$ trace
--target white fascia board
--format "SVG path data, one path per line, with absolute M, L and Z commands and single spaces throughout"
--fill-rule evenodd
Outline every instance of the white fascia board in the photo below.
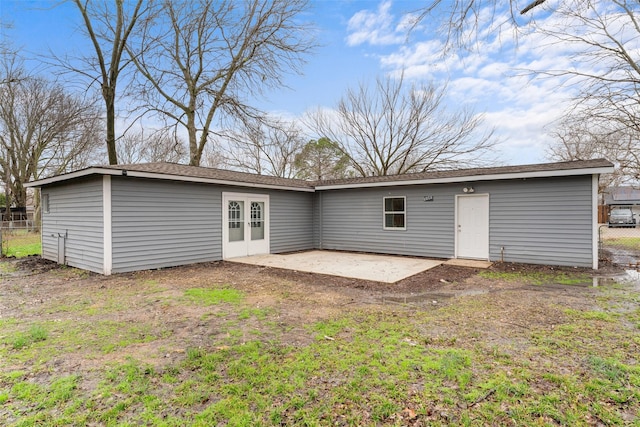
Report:
M 588 175 L 607 173 L 611 173 L 614 171 L 613 167 L 603 167 L 601 168 L 574 169 L 547 171 L 519 172 L 513 173 L 454 177 L 398 181 L 388 181 L 380 182 L 327 185 L 319 185 L 315 187 L 316 191 L 340 189 L 348 189 L 413 185 L 453 183 L 483 181 L 536 178 Z
M 90 168 L 66 174 L 43 179 L 25 184 L 26 187 L 38 187 L 64 181 L 96 174 L 101 175 L 122 176 L 176 181 L 214 184 L 241 187 L 271 189 L 306 192 L 315 192 L 314 188 L 294 187 L 255 183 L 248 183 L 240 181 L 234 181 L 215 179 L 200 177 L 193 177 L 167 174 L 135 171 L 123 169 Z
M 67 174 L 59 175 L 35 181 L 27 183 L 23 186 L 30 188 L 31 187 L 39 187 L 50 184 L 54 183 L 87 176 L 96 174 L 101 175 L 122 175 L 122 170 L 117 170 L 101 168 L 92 167 L 89 168 L 73 172 Z

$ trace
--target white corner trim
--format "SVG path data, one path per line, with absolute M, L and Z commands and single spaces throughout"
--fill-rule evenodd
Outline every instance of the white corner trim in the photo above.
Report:
M 593 254 L 592 267 L 594 270 L 598 270 L 599 256 L 599 234 L 598 211 L 598 191 L 599 175 L 594 173 L 592 176 L 592 222 L 593 226 L 592 233 L 592 250 Z
M 103 275 L 110 275 L 112 271 L 112 209 L 111 186 L 111 175 L 104 175 L 103 178 Z

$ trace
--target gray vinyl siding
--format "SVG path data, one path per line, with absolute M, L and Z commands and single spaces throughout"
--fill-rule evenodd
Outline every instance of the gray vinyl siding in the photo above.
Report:
M 303 250 L 308 250 L 314 248 L 313 235 L 313 193 L 308 193 L 288 191 L 269 191 L 270 201 L 270 253 L 279 253 Z
M 313 193 L 265 189 L 250 189 L 226 186 L 222 191 L 243 194 L 269 195 L 270 252 L 271 253 L 281 253 L 313 249 L 314 245 L 313 236 Z
M 48 186 L 42 189 L 41 194 L 48 194 L 49 200 L 49 212 L 42 212 L 42 258 L 58 261 L 58 235 L 66 235 L 65 248 L 66 264 L 75 267 L 103 274 L 103 209 L 102 176 L 63 184 Z
M 322 249 L 321 235 L 322 225 L 321 207 L 322 201 L 322 192 L 314 193 L 313 202 L 313 249 Z
M 287 191 L 252 189 L 237 187 L 113 177 L 112 182 L 112 221 L 113 273 L 174 266 L 222 259 L 222 192 L 269 194 L 270 246 L 271 253 L 288 252 L 313 248 L 313 233 L 312 222 L 313 194 Z
M 330 249 L 446 258 L 454 256 L 454 215 L 454 190 L 461 186 L 441 185 L 432 186 L 414 186 L 322 191 L 322 220 L 321 242 L 323 249 Z M 383 198 L 406 196 L 406 230 L 383 230 Z M 424 202 L 424 196 L 433 196 L 433 201 Z
M 489 255 L 492 262 L 501 260 L 501 248 L 504 248 L 504 261 L 543 264 L 592 267 L 592 176 L 587 176 L 517 180 L 389 187 L 378 189 L 327 190 L 322 192 L 322 227 L 320 239 L 323 249 L 330 249 L 446 258 L 455 257 L 455 194 L 462 194 L 462 187 L 473 186 L 476 194 L 489 194 Z M 406 230 L 383 230 L 383 197 L 406 196 Z M 433 201 L 424 202 L 424 196 L 433 196 Z
M 221 191 L 218 187 L 202 184 L 114 177 L 112 181 L 112 244 L 113 250 L 112 269 L 114 273 L 167 267 L 222 259 L 221 206 Z
M 181 265 L 222 259 L 222 192 L 269 195 L 270 253 L 280 253 L 316 248 L 420 256 L 434 258 L 450 258 L 455 256 L 455 200 L 464 187 L 474 186 L 475 194 L 489 194 L 489 258 L 498 261 L 591 267 L 593 260 L 593 236 L 592 176 L 584 176 L 486 181 L 449 184 L 416 185 L 319 191 L 315 193 L 169 181 L 116 176 L 111 178 L 112 272 L 116 273 Z M 43 258 L 57 261 L 58 235 L 66 235 L 66 262 L 72 266 L 103 273 L 103 176 L 44 186 L 41 191 L 49 196 L 50 211 L 42 215 Z M 384 230 L 384 197 L 406 197 L 406 230 Z
M 490 260 L 501 260 L 501 248 L 504 248 L 504 261 L 556 265 L 592 267 L 593 259 L 593 246 L 592 235 L 594 228 L 592 213 L 592 177 L 588 175 L 575 177 L 519 180 L 478 184 L 475 192 L 490 192 Z

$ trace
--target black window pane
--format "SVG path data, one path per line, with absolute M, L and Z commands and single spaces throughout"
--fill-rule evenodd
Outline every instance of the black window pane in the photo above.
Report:
M 393 203 L 393 199 L 391 198 L 386 198 L 384 199 L 385 207 L 385 211 L 392 211 Z
M 384 200 L 385 208 L 385 212 L 404 212 L 405 208 L 405 199 L 403 198 L 385 198 Z
M 404 228 L 405 226 L 405 215 L 403 214 L 385 214 L 385 227 L 390 228 Z
M 404 214 L 394 214 L 394 227 L 403 228 L 404 228 L 405 224 L 405 220 L 404 222 L 405 217 Z

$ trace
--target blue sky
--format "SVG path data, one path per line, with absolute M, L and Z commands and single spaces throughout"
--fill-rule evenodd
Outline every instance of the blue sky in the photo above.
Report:
M 520 38 L 515 44 L 510 30 L 501 31 L 481 46 L 481 53 L 455 52 L 444 58 L 440 54 L 443 45 L 441 31 L 426 21 L 407 36 L 406 15 L 422 6 L 422 1 L 380 1 L 316 0 L 308 17 L 315 24 L 320 45 L 313 56 L 309 57 L 302 76 L 290 76 L 285 80 L 290 88 L 270 93 L 267 100 L 261 101 L 262 108 L 289 117 L 299 117 L 309 109 L 334 107 L 347 87 L 354 87 L 362 80 L 369 81 L 387 74 L 396 75 L 404 70 L 405 76 L 413 81 L 448 85 L 448 103 L 451 108 L 472 108 L 478 113 L 485 113 L 485 126 L 495 128 L 495 135 L 502 141 L 496 150 L 500 160 L 503 164 L 521 164 L 547 161 L 545 149 L 552 139 L 549 135 L 553 120 L 560 116 L 571 94 L 568 89 L 558 88 L 558 81 L 533 79 L 515 70 L 571 65 L 567 53 L 559 47 L 541 47 L 535 35 Z M 24 56 L 34 58 L 49 51 L 62 55 L 85 48 L 86 44 L 77 31 L 79 17 L 73 6 L 52 1 L 0 0 L 0 20 L 12 23 L 12 28 L 3 28 L 1 36 L 23 51 Z M 30 61 L 33 67 L 38 61 Z M 45 74 L 52 71 L 44 69 Z

